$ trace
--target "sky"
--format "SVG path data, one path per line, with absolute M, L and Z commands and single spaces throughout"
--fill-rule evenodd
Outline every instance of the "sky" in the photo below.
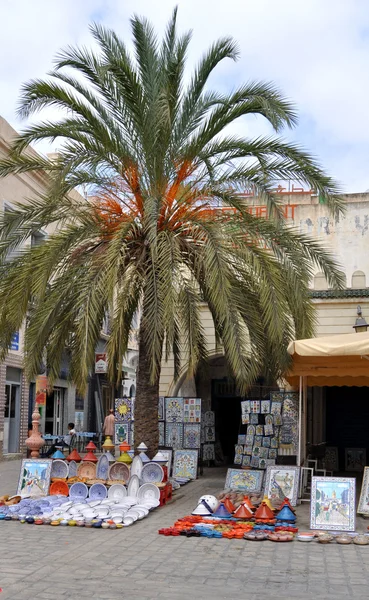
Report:
M 189 68 L 194 67 L 198 59 L 211 43 L 220 36 L 229 35 L 239 42 L 240 56 L 238 62 L 226 61 L 219 66 L 210 81 L 211 87 L 221 91 L 231 91 L 249 80 L 273 81 L 286 96 L 297 105 L 300 124 L 292 131 L 287 130 L 282 134 L 286 139 L 297 142 L 317 157 L 328 173 L 336 178 L 345 192 L 365 192 L 369 187 L 369 0 L 225 0 L 63 0 L 1 0 L 0 73 L 0 113 L 15 129 L 20 130 L 24 125 L 15 114 L 22 83 L 37 77 L 43 77 L 51 69 L 53 59 L 59 50 L 70 44 L 94 46 L 88 27 L 92 20 L 111 27 L 128 43 L 130 39 L 130 16 L 134 13 L 148 17 L 161 34 L 176 4 L 179 8 L 178 21 L 180 30 L 193 29 L 193 38 L 189 53 Z M 237 120 L 237 133 L 249 137 L 270 133 L 270 127 L 260 118 Z

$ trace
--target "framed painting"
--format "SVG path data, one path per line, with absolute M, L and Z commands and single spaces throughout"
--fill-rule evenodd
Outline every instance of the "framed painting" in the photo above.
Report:
M 250 446 L 252 446 L 254 442 L 254 435 L 247 434 L 246 437 L 245 441 L 245 445 Z
M 242 466 L 247 467 L 249 467 L 251 464 L 251 457 L 246 455 L 247 456 L 243 456 L 242 461 Z
M 183 478 L 196 479 L 197 477 L 198 454 L 198 450 L 175 450 L 174 454 L 173 469 L 173 478 L 179 477 Z
M 242 465 L 243 457 L 243 455 L 241 454 L 235 454 L 234 459 L 234 464 L 237 465 Z
M 124 442 L 131 443 L 129 442 L 130 438 L 130 424 L 128 423 L 115 423 L 115 444 L 120 444 Z
M 175 397 L 166 397 L 165 400 L 165 418 L 167 423 L 182 423 L 184 416 L 184 399 Z
M 260 460 L 258 456 L 252 456 L 250 462 L 251 467 L 257 469 L 259 469 L 260 464 Z
M 247 435 L 254 436 L 256 432 L 255 426 L 253 425 L 249 425 L 247 428 Z
M 252 453 L 253 446 L 251 445 L 249 446 L 244 446 L 244 454 L 249 455 L 253 454 Z
M 203 447 L 203 460 L 206 461 L 214 461 L 215 459 L 215 448 L 214 444 L 204 444 Z M 242 456 L 239 456 L 239 459 L 240 457 L 242 462 Z
M 246 442 L 246 434 L 240 434 L 238 435 L 238 439 L 237 443 L 240 445 L 244 445 Z
M 345 471 L 363 471 L 366 464 L 366 448 L 345 448 Z
M 206 411 L 204 414 L 204 425 L 207 426 L 214 426 L 215 424 L 215 415 L 214 411 Z
M 262 400 L 261 403 L 261 414 L 268 414 L 270 411 L 270 400 Z
M 185 423 L 201 423 L 201 398 L 184 398 L 184 402 L 183 407 L 184 411 L 183 415 L 183 419 Z
M 266 469 L 266 460 L 268 460 L 264 458 L 260 458 L 259 461 L 259 469 Z
M 49 491 L 52 463 L 52 459 L 44 459 L 38 458 L 36 459 L 23 459 L 21 465 L 20 474 L 18 483 L 17 494 L 22 497 L 26 497 L 30 496 L 35 497 L 47 496 Z
M 206 427 L 205 430 L 205 441 L 208 442 L 215 442 L 215 427 L 213 426 L 211 427 Z
M 250 422 L 250 413 L 243 413 L 242 416 L 242 421 L 241 419 L 242 424 L 249 424 Z
M 247 424 L 249 421 L 250 405 L 250 401 L 242 401 L 241 404 L 241 420 L 242 424 Z
M 251 492 L 260 492 L 261 490 L 263 478 L 263 471 L 249 470 L 236 469 L 228 468 L 227 473 L 225 485 L 225 489 L 237 490 Z
M 256 414 L 260 413 L 260 400 L 251 400 L 250 403 L 250 412 Z
M 259 448 L 259 457 L 262 459 L 267 459 L 268 457 L 268 448 L 264 447 L 260 447 L 262 448 Z
M 271 406 L 271 414 L 274 415 L 281 414 L 281 412 L 282 404 L 279 402 L 272 401 Z
M 118 422 L 129 422 L 132 418 L 133 409 L 132 402 L 132 398 L 115 398 L 115 420 Z
M 360 497 L 357 512 L 361 514 L 369 515 L 369 467 L 365 467 L 363 477 Z
M 310 524 L 310 528 L 316 530 L 341 531 L 355 531 L 355 490 L 356 478 L 327 477 L 312 477 L 311 503 Z
M 159 421 L 163 421 L 165 418 L 165 398 L 163 397 L 159 397 L 158 406 L 158 419 Z
M 201 428 L 200 423 L 185 423 L 183 431 L 183 444 L 184 448 L 200 448 Z M 239 447 L 242 448 L 242 446 Z
M 244 451 L 244 446 L 240 445 L 236 444 L 238 445 L 235 445 L 235 455 L 242 455 Z
M 296 506 L 297 502 L 299 482 L 300 467 L 296 466 L 279 465 L 275 466 L 267 466 L 265 485 L 265 493 L 271 500 L 283 500 L 284 498 L 288 498 L 292 506 Z M 262 458 L 268 458 L 266 455 Z
M 166 423 L 165 428 L 165 443 L 164 445 L 175 449 L 182 448 L 183 442 L 183 423 Z
M 256 435 L 259 436 L 263 436 L 264 432 L 264 426 L 262 425 L 257 425 L 256 428 Z
M 257 413 L 253 414 L 254 413 L 250 414 L 250 423 L 253 425 L 257 425 L 259 421 L 259 415 Z
M 330 471 L 338 471 L 339 469 L 338 452 L 338 447 L 326 447 L 325 449 L 325 453 L 324 460 L 325 468 Z
M 263 437 L 262 444 L 262 446 L 266 448 L 270 448 L 270 443 L 271 445 L 270 438 L 271 437 Z

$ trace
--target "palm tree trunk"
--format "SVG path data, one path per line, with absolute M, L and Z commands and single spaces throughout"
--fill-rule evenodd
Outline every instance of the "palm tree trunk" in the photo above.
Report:
M 141 321 L 139 341 L 139 353 L 134 414 L 134 439 L 136 448 L 142 441 L 148 446 L 148 450 L 147 454 L 152 457 L 156 454 L 159 442 L 158 411 L 159 385 L 160 375 L 160 371 L 153 383 L 150 378 L 151 372 L 150 356 L 147 349 L 144 332 L 144 314 Z

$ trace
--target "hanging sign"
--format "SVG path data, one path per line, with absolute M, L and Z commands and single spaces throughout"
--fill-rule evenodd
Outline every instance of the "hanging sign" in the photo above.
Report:
M 45 375 L 39 375 L 37 376 L 36 377 L 36 384 L 35 401 L 38 406 L 45 406 L 46 404 L 46 400 L 48 383 L 47 376 Z
M 103 373 L 107 373 L 107 353 L 96 353 L 95 356 L 95 374 Z
M 14 333 L 12 337 L 9 349 L 12 351 L 19 351 L 19 331 L 18 331 Z

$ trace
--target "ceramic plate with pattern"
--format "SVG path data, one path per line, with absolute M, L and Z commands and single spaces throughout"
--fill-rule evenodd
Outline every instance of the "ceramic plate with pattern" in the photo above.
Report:
M 148 500 L 150 501 L 153 500 L 160 501 L 160 491 L 158 487 L 154 484 L 150 483 L 144 483 L 139 489 L 137 493 L 137 497 L 138 497 L 140 501 L 144 502 Z
M 52 464 L 51 473 L 51 478 L 55 478 L 66 479 L 68 476 L 69 469 L 68 465 L 64 460 L 60 459 L 54 459 Z
M 96 478 L 96 464 L 88 461 L 86 462 L 81 462 L 78 466 L 77 473 L 79 478 L 94 479 Z
M 70 488 L 69 493 L 69 497 L 72 499 L 86 499 L 88 495 L 88 490 L 87 486 L 83 483 L 82 482 L 78 482 L 73 484 Z
M 104 485 L 100 483 L 96 483 L 91 486 L 89 492 L 89 497 L 94 500 L 102 500 L 106 498 L 107 496 L 107 489 Z
M 130 475 L 130 471 L 128 466 L 126 464 L 119 462 L 115 462 L 109 469 L 109 479 L 111 480 L 128 481 Z
M 143 463 L 141 457 L 138 455 L 133 458 L 130 469 L 130 475 L 132 478 L 132 475 L 137 475 L 140 480 L 143 467 Z
M 130 478 L 128 485 L 127 492 L 128 492 L 128 496 L 136 497 L 140 486 L 139 477 L 138 479 L 137 475 L 132 475 Z
M 124 499 L 127 495 L 127 491 L 126 487 L 121 484 L 113 484 L 110 488 L 108 492 L 108 498 L 115 501 L 115 502 L 124 500 Z
M 76 462 L 77 461 L 72 460 L 69 464 L 69 471 L 68 476 L 69 478 L 73 477 L 77 477 L 77 474 L 78 466 Z
M 164 477 L 164 472 L 161 466 L 157 463 L 153 462 L 149 462 L 143 466 L 141 476 L 141 480 L 145 483 L 161 483 Z
M 109 469 L 109 462 L 108 457 L 104 454 L 100 456 L 100 457 L 97 464 L 96 477 L 98 479 L 106 480 L 108 479 Z

